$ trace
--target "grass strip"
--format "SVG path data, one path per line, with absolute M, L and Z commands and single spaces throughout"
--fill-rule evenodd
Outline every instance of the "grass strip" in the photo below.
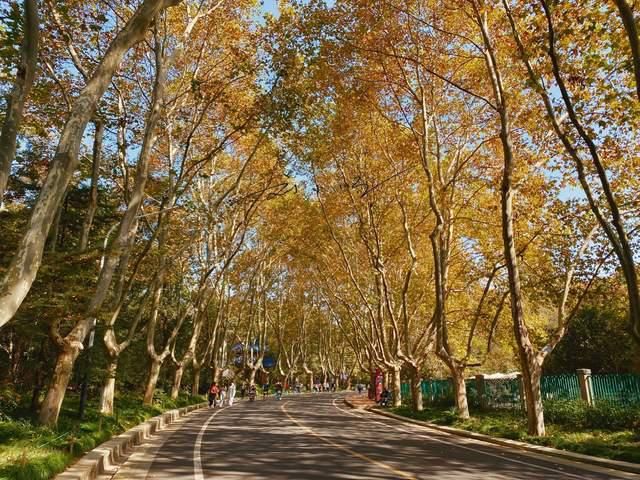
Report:
M 527 434 L 526 419 L 517 412 L 505 411 L 491 411 L 473 412 L 471 418 L 465 420 L 459 419 L 453 409 L 441 407 L 430 407 L 421 412 L 413 412 L 407 405 L 389 410 L 394 413 L 405 417 L 458 428 L 495 437 L 517 440 L 537 445 L 546 446 L 593 456 L 636 463 L 640 463 L 640 431 L 631 425 L 627 428 L 612 430 L 600 428 L 576 428 L 570 425 L 547 422 L 547 435 L 543 437 L 531 436 Z
M 123 395 L 116 399 L 116 416 L 106 416 L 99 413 L 96 403 L 89 402 L 84 421 L 78 420 L 78 396 L 70 393 L 65 400 L 59 419 L 58 426 L 54 429 L 38 425 L 35 418 L 25 410 L 18 409 L 0 421 L 0 480 L 47 480 L 61 472 L 79 457 L 111 438 L 165 411 L 186 406 L 203 401 L 203 397 L 184 395 L 175 400 L 162 396 L 156 399 L 153 406 L 142 406 L 142 397 L 134 395 Z

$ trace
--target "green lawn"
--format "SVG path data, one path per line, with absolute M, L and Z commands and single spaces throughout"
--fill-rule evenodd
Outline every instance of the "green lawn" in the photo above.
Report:
M 527 434 L 526 419 L 518 413 L 505 411 L 472 412 L 472 417 L 467 420 L 459 420 L 452 409 L 442 408 L 426 408 L 423 412 L 415 413 L 408 407 L 404 406 L 391 410 L 392 412 L 407 417 L 453 427 L 497 437 L 519 440 L 534 444 L 552 447 L 584 454 L 631 462 L 640 463 L 640 430 L 636 424 L 629 423 L 628 427 L 609 430 L 602 428 L 577 427 L 566 423 L 553 423 L 546 421 L 547 437 L 534 437 Z
M 141 397 L 129 395 L 116 398 L 117 415 L 109 417 L 98 414 L 96 403 L 89 403 L 85 420 L 80 422 L 77 415 L 78 399 L 76 395 L 68 394 L 62 409 L 57 428 L 53 429 L 40 426 L 24 411 L 17 409 L 0 422 L 0 480 L 42 480 L 51 478 L 62 471 L 79 456 L 114 436 L 166 410 L 204 401 L 202 397 L 181 396 L 174 401 L 163 396 L 158 398 L 152 407 L 143 407 Z

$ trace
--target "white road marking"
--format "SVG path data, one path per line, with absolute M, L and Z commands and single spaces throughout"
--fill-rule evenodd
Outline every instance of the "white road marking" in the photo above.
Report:
M 193 458 L 194 470 L 194 480 L 204 480 L 201 455 L 202 441 L 207 428 L 216 415 L 229 407 L 225 407 L 217 410 L 212 414 L 201 428 L 194 444 L 194 454 Z
M 543 466 L 525 462 L 497 454 L 490 453 L 488 452 L 454 442 L 450 442 L 437 437 L 425 435 L 414 431 L 410 431 L 397 426 L 369 418 L 366 420 L 388 427 L 390 427 L 407 434 L 416 435 L 420 437 L 463 449 L 484 455 L 490 456 L 505 461 L 552 472 L 556 474 L 560 473 L 566 477 L 570 477 L 582 480 L 585 478 L 579 475 L 569 473 L 563 470 Z M 341 411 L 357 417 L 364 419 L 364 416 L 351 413 L 341 408 L 336 405 L 337 397 L 333 403 L 334 407 Z M 369 415 L 375 415 L 372 413 L 363 411 Z M 437 432 L 445 435 L 447 434 L 439 431 Z M 491 448 L 494 445 L 487 445 Z M 518 454 L 522 454 L 521 452 L 517 452 Z M 429 428 L 425 426 L 424 428 Z

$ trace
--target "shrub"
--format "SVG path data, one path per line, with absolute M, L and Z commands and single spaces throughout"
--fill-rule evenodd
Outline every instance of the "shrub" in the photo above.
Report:
M 14 389 L 6 387 L 2 387 L 0 390 L 0 421 L 9 420 L 13 415 L 13 414 L 18 407 L 20 402 L 20 396 Z
M 633 429 L 637 430 L 640 429 L 640 406 L 636 405 L 623 406 L 616 404 L 605 402 L 598 402 L 593 406 L 588 408 L 587 413 L 587 424 L 589 428 L 609 430 Z
M 624 406 L 613 403 L 599 401 L 591 406 L 580 400 L 555 400 L 545 402 L 544 409 L 546 421 L 552 424 L 562 425 L 576 430 L 587 429 L 619 430 L 630 429 L 640 429 L 640 405 L 628 405 Z
M 588 404 L 581 400 L 569 400 L 559 399 L 557 400 L 551 400 L 544 403 L 544 413 L 546 421 L 553 424 L 563 425 L 575 429 L 582 429 L 587 427 L 587 412 L 589 408 Z

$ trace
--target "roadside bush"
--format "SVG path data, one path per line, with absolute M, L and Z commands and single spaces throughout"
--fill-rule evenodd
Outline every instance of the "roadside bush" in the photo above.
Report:
M 83 422 L 77 418 L 78 396 L 69 394 L 65 399 L 57 427 L 52 429 L 39 425 L 29 416 L 20 418 L 20 408 L 16 409 L 14 418 L 10 420 L 0 420 L 0 480 L 42 480 L 47 479 L 62 471 L 76 457 L 118 434 L 166 410 L 201 402 L 203 398 L 183 395 L 174 400 L 161 393 L 153 406 L 143 406 L 140 397 L 136 395 L 122 394 L 117 396 L 115 416 L 104 416 L 98 412 L 96 400 L 89 402 Z
M 640 406 L 623 406 L 606 402 L 598 402 L 593 406 L 588 408 L 587 413 L 587 422 L 588 428 L 592 428 L 610 430 L 614 430 L 629 429 L 640 430 Z
M 587 427 L 587 413 L 589 406 L 584 401 L 578 400 L 566 400 L 560 399 L 558 400 L 552 400 L 544 402 L 544 416 L 546 422 L 554 424 L 563 425 L 578 430 L 583 429 Z
M 13 389 L 5 386 L 0 388 L 0 421 L 4 421 L 8 420 L 13 416 L 13 412 L 18 408 L 20 400 L 19 394 Z
M 624 406 L 607 402 L 597 402 L 593 407 L 580 400 L 555 400 L 545 402 L 544 406 L 545 420 L 550 423 L 565 426 L 575 430 L 590 429 L 616 430 L 631 429 L 640 430 L 640 406 Z

